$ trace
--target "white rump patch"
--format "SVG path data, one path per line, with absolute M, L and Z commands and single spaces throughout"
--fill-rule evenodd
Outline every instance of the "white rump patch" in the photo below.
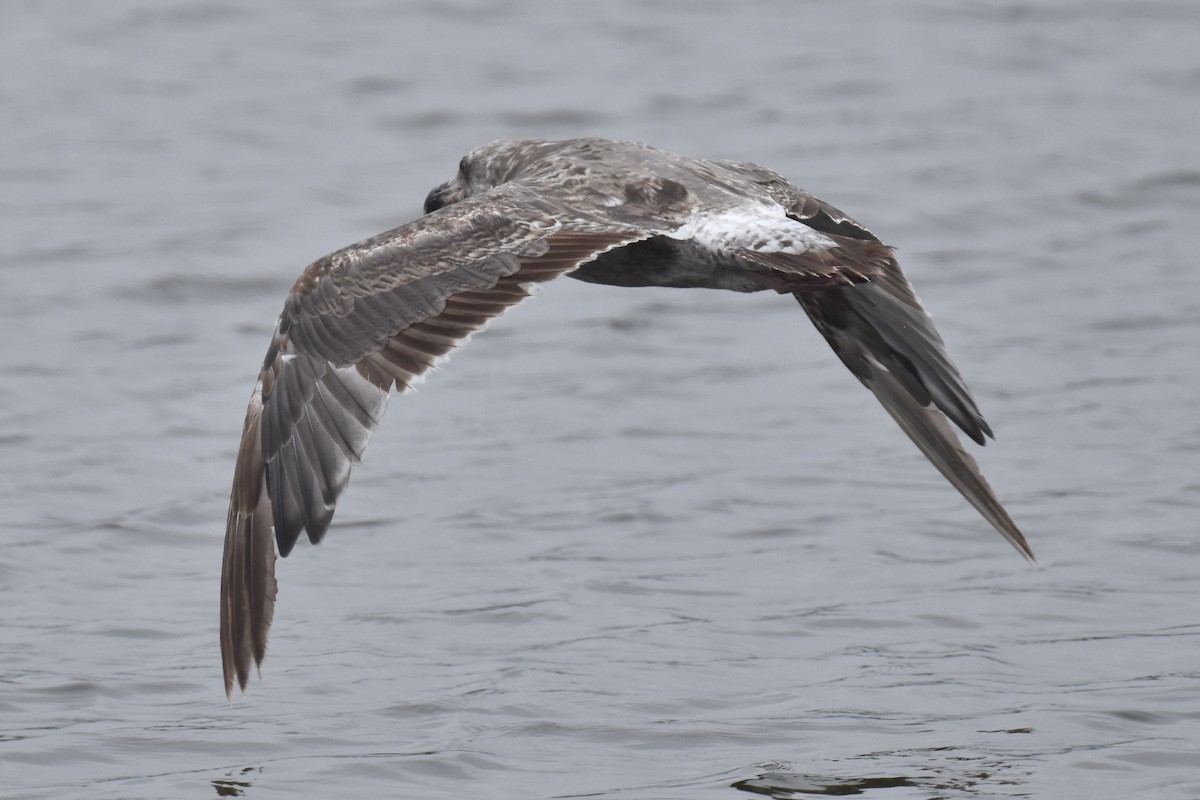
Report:
M 694 241 L 713 250 L 747 249 L 765 253 L 783 253 L 796 254 L 833 248 L 836 244 L 833 240 L 808 226 L 788 218 L 781 207 L 757 203 L 748 203 L 716 212 L 701 212 L 693 215 L 686 224 L 667 234 L 671 238 Z

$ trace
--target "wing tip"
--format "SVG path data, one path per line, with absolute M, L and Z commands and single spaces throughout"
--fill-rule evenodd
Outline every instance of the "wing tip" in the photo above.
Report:
M 1039 566 L 1035 555 L 1031 547 L 1021 531 L 1020 531 L 997 500 L 996 506 L 1002 516 L 1000 520 L 992 519 L 988 520 L 1013 546 L 1029 564 L 1035 568 Z M 1001 526 L 1000 521 L 1006 523 Z
M 227 700 L 232 703 L 234 682 L 244 692 L 248 683 L 251 664 L 261 665 L 266 649 L 267 635 L 272 621 L 277 588 L 274 573 L 276 554 L 272 525 L 271 503 L 265 486 L 261 436 L 261 399 L 257 390 L 252 397 L 235 466 L 223 553 L 220 600 L 220 643 L 223 679 Z

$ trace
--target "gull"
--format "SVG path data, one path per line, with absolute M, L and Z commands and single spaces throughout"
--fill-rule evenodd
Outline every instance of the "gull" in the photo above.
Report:
M 691 287 L 791 294 L 848 369 L 869 389 L 920 450 L 969 503 L 1031 562 L 1032 550 L 953 431 L 951 422 L 980 446 L 993 434 L 889 247 L 855 220 L 771 171 L 754 163 L 688 158 L 639 143 L 585 138 L 556 141 L 529 139 L 492 141 L 462 158 L 456 175 L 427 194 L 422 217 L 316 260 L 302 272 L 287 296 L 249 403 L 234 471 L 222 564 L 220 634 L 225 690 L 230 697 L 235 681 L 244 692 L 252 664 L 262 666 L 276 598 L 275 559 L 289 554 L 303 531 L 314 545 L 327 533 L 336 504 L 380 419 L 392 391 L 405 392 L 488 321 L 534 294 L 538 284 L 564 274 L 583 281 L 619 286 Z

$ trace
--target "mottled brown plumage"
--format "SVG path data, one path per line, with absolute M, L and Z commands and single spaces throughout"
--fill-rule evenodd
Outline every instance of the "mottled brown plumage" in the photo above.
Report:
M 584 281 L 624 286 L 704 287 L 744 292 L 770 290 L 792 293 L 848 368 L 867 386 L 943 475 L 1022 553 L 1032 559 L 1030 548 L 954 434 L 947 418 L 982 445 L 990 430 L 888 247 L 857 222 L 766 169 L 749 163 L 684 158 L 649 146 L 598 139 L 496 141 L 466 155 L 455 178 L 429 192 L 424 217 L 320 259 L 301 273 L 287 298 L 251 399 L 236 465 L 226 533 L 221 590 L 221 645 L 226 691 L 246 685 L 251 665 L 262 663 L 275 603 L 275 547 L 286 557 L 302 532 L 315 544 L 324 536 L 353 465 L 358 463 L 394 389 L 403 391 L 491 319 L 528 297 L 536 284 L 565 273 Z

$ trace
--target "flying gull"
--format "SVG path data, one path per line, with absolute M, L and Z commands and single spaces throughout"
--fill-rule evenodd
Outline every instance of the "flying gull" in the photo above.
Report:
M 537 284 L 565 274 L 584 281 L 621 286 L 701 287 L 746 292 L 768 290 L 792 294 L 845 365 L 874 395 L 930 461 L 994 527 L 1031 561 L 1032 551 L 948 423 L 952 422 L 980 446 L 992 433 L 890 249 L 862 225 L 768 169 L 751 163 L 687 158 L 645 145 L 589 138 L 562 141 L 502 140 L 479 147 L 461 160 L 457 175 L 429 192 L 423 217 L 311 263 L 297 279 L 284 305 L 250 401 L 234 472 L 222 566 L 220 636 L 226 694 L 246 686 L 252 661 L 261 665 L 276 600 L 275 547 L 286 557 L 303 531 L 316 544 L 329 527 L 338 498 L 379 422 L 392 389 L 403 392 L 494 317 L 532 295 Z

